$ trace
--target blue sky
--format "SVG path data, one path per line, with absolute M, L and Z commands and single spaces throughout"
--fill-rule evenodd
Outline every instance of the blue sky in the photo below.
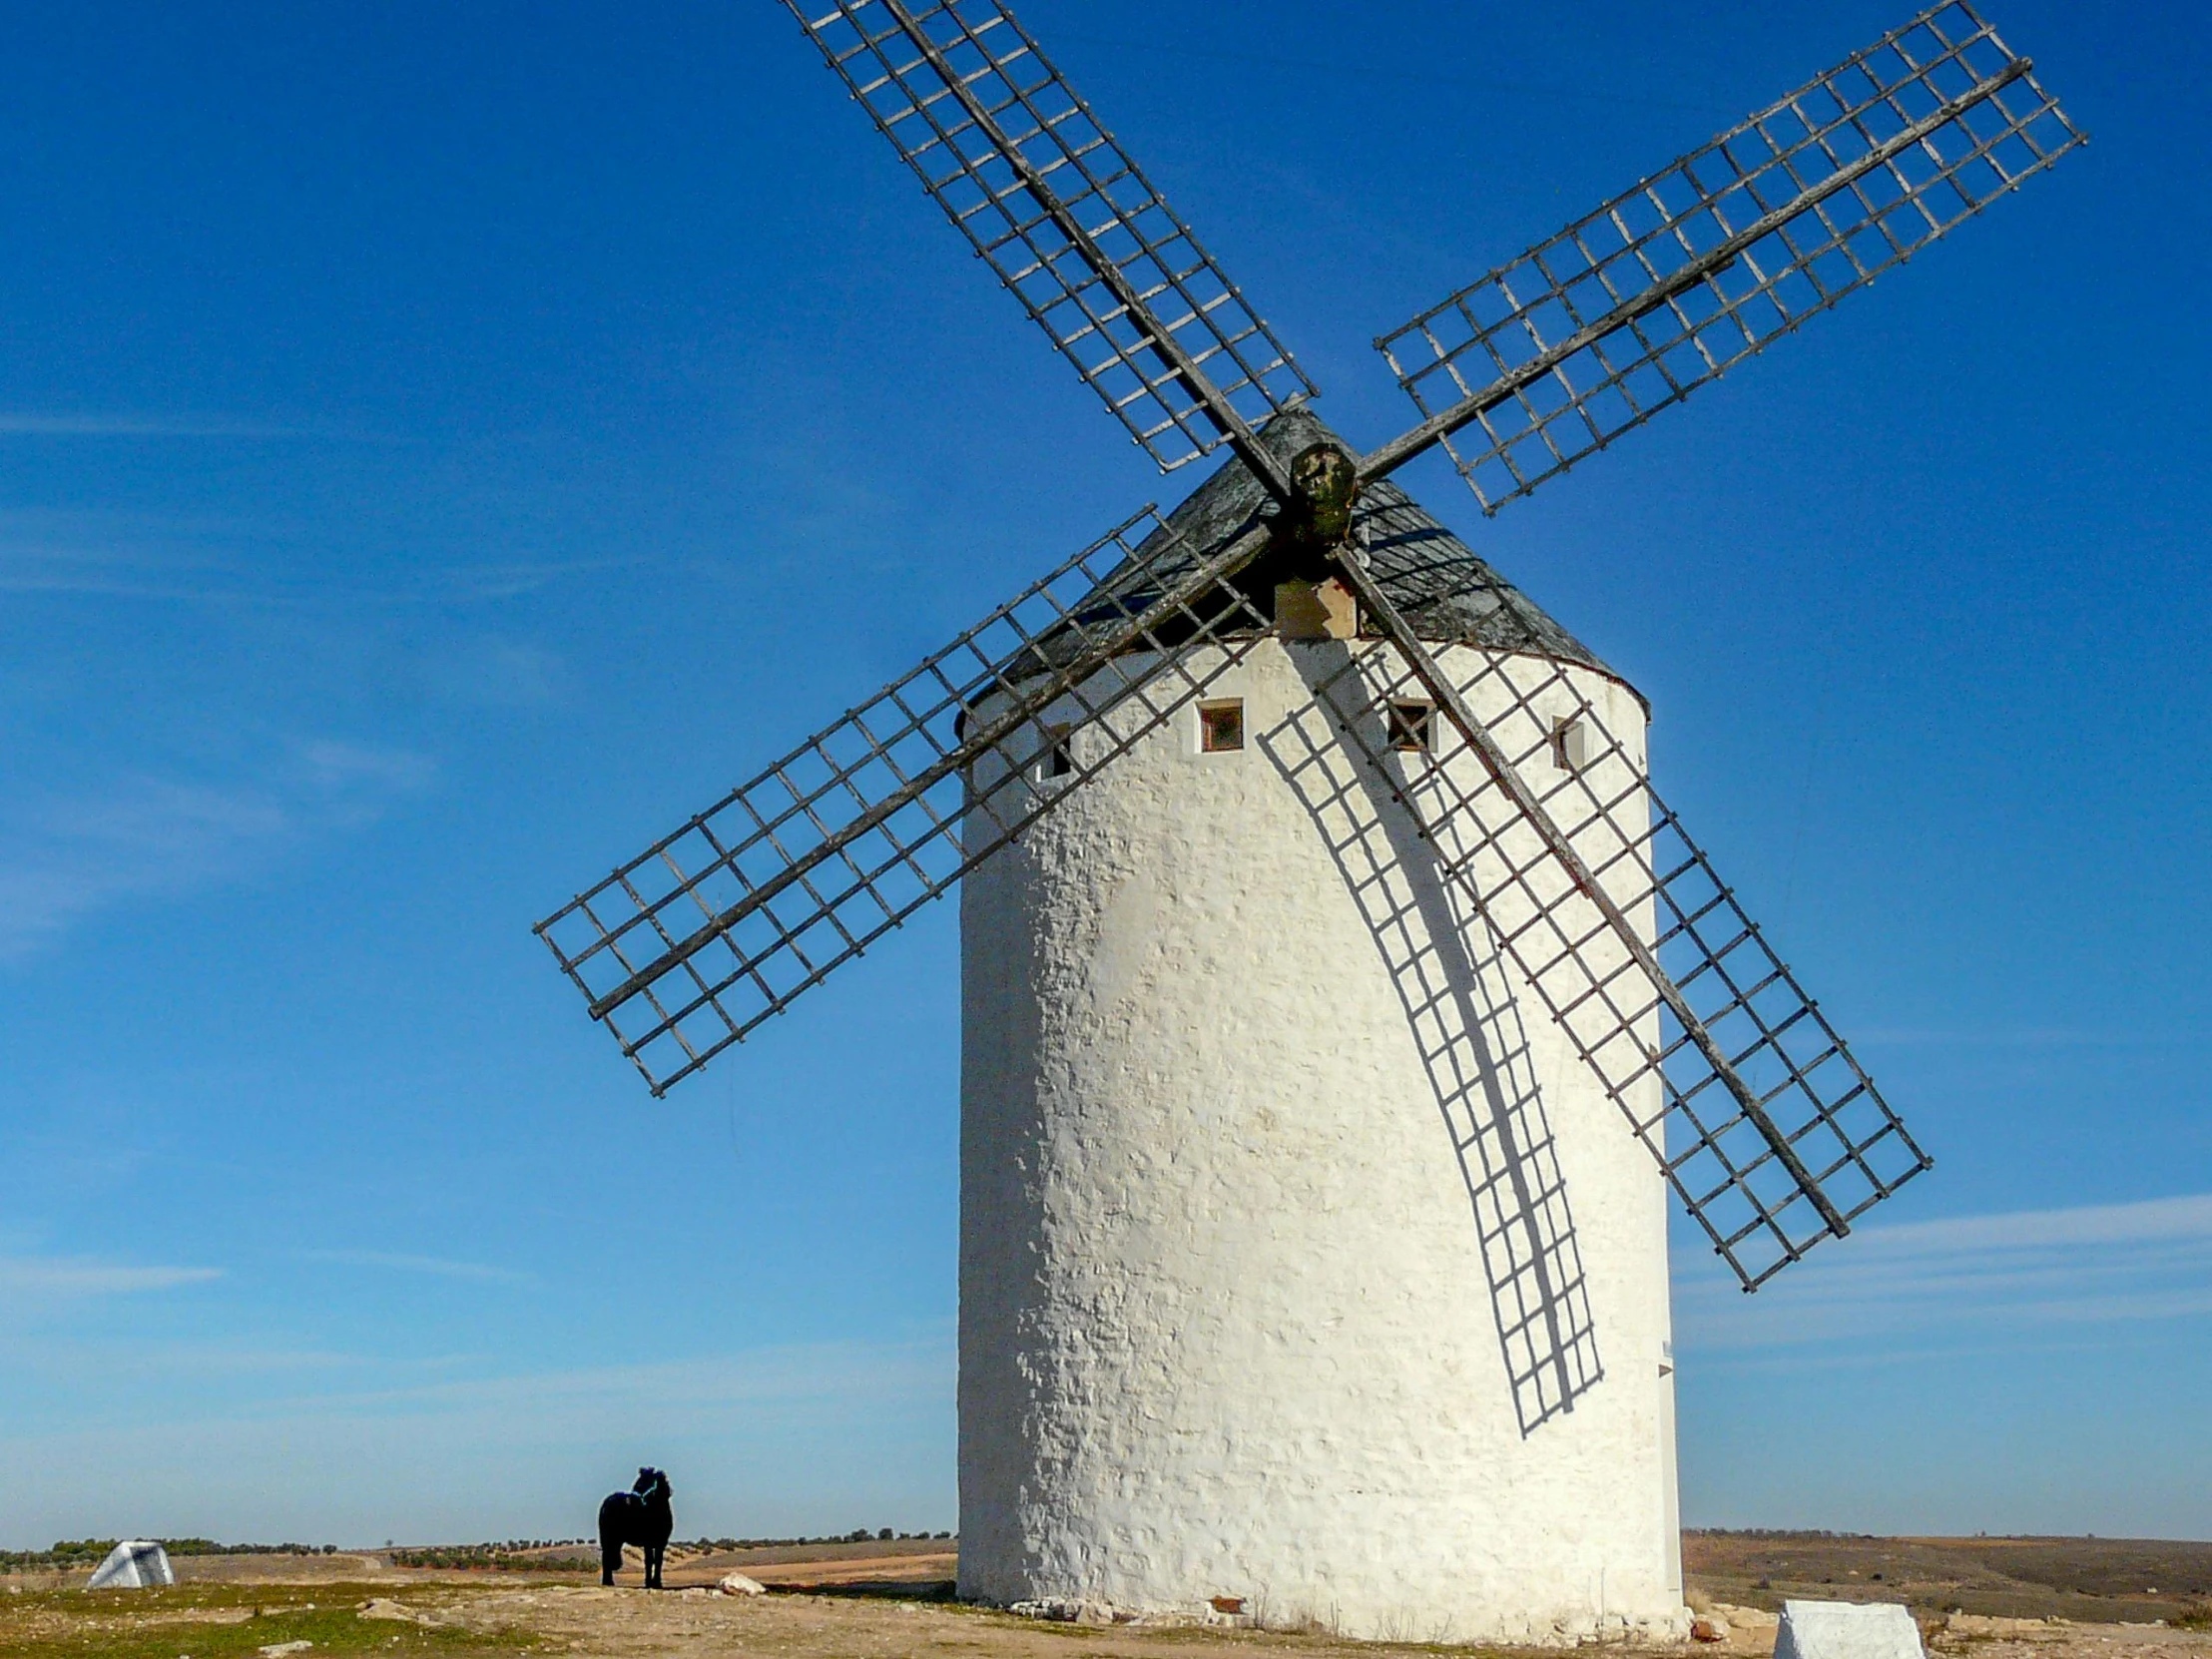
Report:
M 955 916 L 939 905 L 703 1077 L 654 1104 L 529 935 L 533 919 L 1146 500 L 1175 498 L 920 198 L 779 6 L 747 4 L 14 7 L 0 77 L 0 1546 L 124 1531 L 360 1540 L 584 1533 L 597 1495 L 647 1458 L 675 1468 L 687 1532 L 952 1525 Z M 1989 4 L 2095 143 L 1831 316 L 1491 522 L 1433 458 L 1403 481 L 1650 696 L 1662 784 L 1939 1162 L 1854 1241 L 1744 1300 L 1684 1240 L 1677 1271 L 1684 1508 L 1692 1523 L 2212 1536 L 2212 1117 L 2206 1110 L 2207 584 L 2207 21 L 2197 8 Z M 1031 1 L 1022 13 L 1302 357 L 1340 430 L 1373 444 L 1407 422 L 1370 338 L 1902 20 L 1904 6 L 1368 5 Z

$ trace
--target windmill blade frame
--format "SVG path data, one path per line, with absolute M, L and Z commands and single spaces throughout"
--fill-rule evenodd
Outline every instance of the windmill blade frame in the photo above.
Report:
M 1203 693 L 1208 679 L 1242 662 L 1273 625 L 1229 579 L 1266 548 L 1268 532 L 1254 528 L 1185 569 L 1187 542 L 1149 506 L 1074 556 L 893 683 L 586 890 L 534 928 L 658 1097 L 869 946 Z M 1015 760 L 988 778 L 973 770 L 992 755 Z
M 2033 75 L 1963 0 L 1946 0 L 1375 342 L 1424 419 L 1363 460 L 1362 478 L 1379 476 L 1441 443 L 1487 513 L 1559 474 L 1894 267 L 2085 141 Z
M 914 7 L 903 0 L 846 0 L 817 15 L 806 0 L 786 0 L 807 34 L 961 234 L 1161 469 L 1170 471 L 1231 441 L 1247 452 L 1257 423 L 1318 390 L 1181 218 L 1007 10 L 990 0 L 946 0 Z
M 1279 453 L 1260 432 L 1316 389 L 1200 243 L 999 0 L 841 0 L 822 14 L 785 4 L 962 235 L 1163 470 L 1229 446 L 1268 496 L 1202 557 L 1149 507 L 538 925 L 537 930 L 659 1096 L 866 948 L 1204 693 L 1209 681 L 1279 632 L 1252 582 L 1338 573 L 1381 638 L 1354 650 L 1361 685 L 1383 689 L 1345 717 L 1357 749 L 1388 777 L 1392 709 L 1417 693 L 1480 762 L 1478 779 L 1435 764 L 1397 790 L 1478 925 L 1490 928 L 1748 1291 L 1930 1165 L 1901 1122 L 1559 663 L 1531 690 L 1493 653 L 1481 679 L 1500 720 L 1479 715 L 1346 541 L 1360 486 L 1442 444 L 1487 510 L 1536 487 L 1906 259 L 2085 139 L 1965 0 L 1948 0 L 1376 342 L 1424 418 L 1365 457 L 1330 440 Z M 1529 723 L 1564 697 L 1593 759 L 1540 788 L 1528 779 L 1557 736 Z
M 1349 742 L 1384 780 L 1437 850 L 1439 870 L 1468 906 L 1467 925 L 1487 927 L 1659 1163 L 1681 1201 L 1749 1292 L 1932 1164 L 1650 783 L 1645 771 L 1557 662 L 1492 652 L 1472 684 L 1456 684 L 1352 556 L 1345 574 L 1379 635 L 1323 686 Z M 1428 744 L 1409 768 L 1392 736 L 1407 706 L 1432 708 L 1480 762 L 1482 777 L 1471 786 Z M 1561 750 L 1573 726 L 1584 728 L 1571 764 Z M 1558 774 L 1547 788 L 1527 782 L 1544 765 Z M 1499 706 L 1493 721 L 1474 716 L 1475 700 Z M 1648 941 L 1636 925 L 1639 910 L 1653 913 Z M 1642 1104 L 1657 1082 L 1658 1110 Z

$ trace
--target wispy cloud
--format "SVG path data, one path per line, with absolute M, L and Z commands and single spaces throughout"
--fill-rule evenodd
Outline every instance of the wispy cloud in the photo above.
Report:
M 293 1402 L 301 1414 L 377 1414 L 388 1411 L 593 1422 L 633 1401 L 650 1399 L 662 1413 L 691 1405 L 710 1410 L 774 1406 L 805 1415 L 839 1410 L 856 1403 L 949 1395 L 954 1370 L 949 1330 L 931 1330 L 904 1341 L 861 1341 L 784 1346 L 670 1362 L 613 1365 L 448 1380 L 358 1391 L 320 1392 Z
M 303 534 L 294 527 L 269 524 L 217 524 L 98 513 L 0 513 L 0 592 L 59 598 L 113 599 L 262 610 L 314 610 L 496 604 L 540 593 L 566 580 L 641 567 L 640 560 L 578 559 L 431 562 L 382 582 L 365 582 L 344 563 L 332 568 L 321 545 L 304 561 L 292 549 Z
M 381 796 L 416 792 L 428 784 L 435 769 L 427 758 L 408 751 L 370 747 L 319 739 L 302 744 L 297 753 L 310 785 L 327 796 Z
M 1682 1344 L 1712 1349 L 1770 1349 L 1836 1343 L 1900 1345 L 1938 1330 L 1966 1342 L 2045 1340 L 2055 1329 L 2212 1316 L 2212 1193 L 2117 1204 L 2013 1212 L 1857 1230 L 1848 1241 L 1828 1244 L 1751 1299 L 1703 1272 L 1686 1275 L 1677 1288 L 1677 1320 Z
M 499 639 L 473 641 L 449 653 L 433 665 L 433 682 L 443 695 L 467 706 L 494 709 L 527 709 L 547 707 L 561 701 L 565 667 L 556 655 L 534 645 Z
M 2157 1241 L 2212 1241 L 2212 1193 L 2118 1204 L 2004 1213 L 1986 1216 L 1950 1218 L 1866 1231 L 1859 1236 L 1869 1247 L 1895 1255 L 1934 1255 L 2027 1249 L 2041 1246 L 2142 1244 Z
M 444 566 L 435 571 L 433 585 L 421 596 L 444 602 L 493 602 L 535 594 L 573 576 L 595 577 L 609 572 L 639 569 L 643 562 L 635 559 L 544 559 Z
M 166 1266 L 125 1266 L 78 1258 L 0 1258 L 0 1296 L 15 1300 L 69 1300 L 161 1291 L 210 1282 L 223 1276 L 219 1269 Z
M 2194 1041 L 2193 1034 L 2164 1031 L 2131 1031 L 2120 1028 L 2032 1027 L 1873 1027 L 1854 1033 L 1854 1041 L 1864 1046 L 1957 1049 L 1996 1048 L 2008 1049 L 2135 1048 L 2169 1046 Z
M 292 604 L 331 578 L 328 560 L 303 562 L 285 557 L 285 545 L 301 540 L 303 526 L 233 513 L 94 507 L 0 507 L 0 591 L 56 599 L 105 599 L 265 610 Z
M 260 1345 L 102 1344 L 39 1348 L 40 1357 L 106 1382 L 157 1372 L 213 1378 L 259 1373 L 265 1382 L 249 1395 L 180 1392 L 168 1402 L 169 1420 L 178 1427 L 250 1414 L 257 1422 L 364 1421 L 395 1416 L 474 1424 L 495 1437 L 525 1429 L 551 1436 L 591 1430 L 646 1404 L 661 1417 L 697 1410 L 709 1416 L 737 1407 L 804 1420 L 822 1420 L 872 1404 L 950 1403 L 955 1368 L 950 1325 L 932 1325 L 903 1338 L 776 1346 L 683 1359 L 492 1372 L 470 1356 L 381 1356 L 270 1350 Z
M 0 591 L 33 596 L 266 605 L 275 595 L 258 589 L 240 563 L 217 550 L 193 545 L 185 534 L 105 531 L 100 538 L 81 541 L 66 537 L 7 533 L 0 526 Z
M 268 511 L 152 510 L 104 507 L 0 507 L 0 592 L 63 600 L 106 599 L 217 608 L 225 611 L 334 613 L 353 619 L 365 608 L 399 611 L 501 605 L 577 579 L 601 583 L 609 573 L 659 564 L 660 559 L 582 554 L 534 546 L 531 538 L 446 521 L 448 557 L 439 558 L 399 508 L 390 519 L 370 510 L 337 527 L 324 518 Z M 33 417 L 0 417 L 0 446 L 11 431 L 45 430 Z M 404 547 L 404 558 L 389 557 L 395 536 Z M 117 433 L 139 430 L 128 422 L 115 422 Z
M 123 777 L 96 791 L 29 797 L 0 810 L 0 960 L 22 956 L 95 911 L 134 899 L 178 894 L 235 875 L 316 830 L 357 827 L 382 815 L 394 799 L 424 787 L 433 772 L 429 760 L 404 751 L 369 748 L 332 741 L 300 743 L 251 781 L 218 784 L 143 776 Z
M 340 435 L 333 430 L 218 415 L 93 412 L 0 411 L 0 436 L 73 437 L 98 438 L 284 439 Z
M 391 1271 L 488 1284 L 536 1284 L 536 1276 L 523 1271 L 493 1265 L 414 1254 L 366 1251 L 312 1251 L 303 1254 L 306 1261 L 329 1265 Z
M 212 1386 L 216 1398 L 235 1400 L 243 1388 L 256 1389 L 255 1397 L 313 1388 L 397 1386 L 429 1377 L 452 1375 L 481 1364 L 481 1357 L 467 1354 L 389 1355 L 353 1350 L 271 1344 L 248 1338 L 228 1342 L 204 1337 L 188 1341 L 151 1337 L 103 1311 L 93 1320 L 58 1334 L 34 1330 L 10 1330 L 9 1368 L 0 1390 L 0 1421 L 40 1414 L 62 1422 L 79 1421 L 102 1404 L 109 1389 L 131 1389 L 147 1380 L 160 1380 L 172 1401 L 190 1400 L 195 1383 Z
M 0 828 L 0 958 L 21 956 L 95 910 L 130 898 L 187 890 L 231 871 L 251 846 L 272 842 L 289 828 L 290 814 L 266 791 L 221 788 L 162 779 L 136 778 L 119 781 L 103 793 L 21 803 Z

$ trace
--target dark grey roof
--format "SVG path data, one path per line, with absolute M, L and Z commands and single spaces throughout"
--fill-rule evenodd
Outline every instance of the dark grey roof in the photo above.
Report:
M 1422 639 L 1545 656 L 1613 673 L 1601 660 L 1387 479 L 1364 489 L 1355 510 L 1356 533 L 1364 531 L 1373 573 Z M 1185 536 L 1192 552 L 1163 559 L 1156 579 L 1169 578 L 1226 545 L 1270 509 L 1270 496 L 1243 462 L 1233 457 L 1166 516 L 1167 528 L 1140 545 L 1139 558 L 1152 558 L 1168 537 Z M 1260 432 L 1264 443 L 1287 461 L 1319 440 L 1342 442 L 1310 409 L 1294 408 L 1275 417 Z M 1109 576 L 1097 597 L 1127 600 L 1126 585 Z

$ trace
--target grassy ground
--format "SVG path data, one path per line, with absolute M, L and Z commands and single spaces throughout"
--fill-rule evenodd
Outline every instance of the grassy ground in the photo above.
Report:
M 380 1586 L 331 1584 L 287 1586 L 201 1582 L 149 1590 L 88 1592 L 73 1589 L 20 1593 L 0 1599 L 0 1659 L 259 1659 L 264 1650 L 298 1640 L 313 1644 L 298 1659 L 374 1654 L 380 1659 L 432 1659 L 444 1655 L 489 1658 L 530 1653 L 542 1645 L 539 1638 L 523 1630 L 489 1631 L 463 1626 L 361 1618 L 358 1609 Z M 455 1595 L 442 1590 L 409 1593 L 406 1603 L 434 1617 Z

